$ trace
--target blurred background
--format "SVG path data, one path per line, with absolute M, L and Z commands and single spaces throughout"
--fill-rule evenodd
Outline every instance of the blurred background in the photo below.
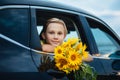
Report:
M 58 3 L 61 3 L 72 6 L 83 9 L 84 10 L 98 17 L 107 23 L 118 35 L 120 38 L 120 0 L 52 0 L 50 1 L 54 1 Z

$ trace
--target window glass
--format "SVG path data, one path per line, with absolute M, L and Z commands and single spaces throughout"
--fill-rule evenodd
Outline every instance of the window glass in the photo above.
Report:
M 36 69 L 31 58 L 30 50 L 28 50 L 29 48 L 30 43 L 29 45 L 29 41 L 30 42 L 29 36 L 30 32 L 29 29 L 30 25 L 29 20 L 30 20 L 29 16 L 28 12 L 29 14 L 29 9 L 26 8 L 22 9 L 24 8 L 19 9 L 21 8 L 16 8 L 14 5 L 13 8 L 4 9 L 0 9 L 0 34 L 4 36 L 5 37 L 0 38 L 0 72 L 32 72 L 36 71 Z M 9 7 L 8 5 L 7 7 Z
M 103 31 L 97 28 L 95 29 L 92 28 L 92 32 L 93 34 L 98 47 L 99 52 L 103 54 L 106 53 L 112 52 L 117 50 L 117 46 L 115 45 L 116 43 L 115 44 L 114 40 L 110 35 Z
M 29 38 L 29 36 L 28 32 L 29 34 L 29 27 L 28 29 L 29 24 L 28 19 L 28 13 L 27 15 L 28 11 L 25 9 L 3 9 L 5 10 L 0 10 L 0 33 L 18 42 L 27 46 L 29 46 L 29 42 L 28 44 L 29 40 L 28 36 Z
M 87 18 L 87 20 L 89 24 L 94 37 L 96 43 L 100 54 L 103 54 L 112 53 L 119 49 L 119 45 L 115 39 L 113 37 L 111 33 L 112 33 L 105 25 L 101 24 L 101 23 L 89 18 Z

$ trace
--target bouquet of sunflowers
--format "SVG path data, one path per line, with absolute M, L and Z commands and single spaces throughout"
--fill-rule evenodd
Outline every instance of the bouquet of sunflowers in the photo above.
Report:
M 71 73 L 72 72 L 73 72 L 75 80 L 84 80 L 82 79 L 89 80 L 96 80 L 96 76 L 97 76 L 95 71 L 93 71 L 92 67 L 91 67 L 87 64 L 82 61 L 84 59 L 82 58 L 87 58 L 88 56 L 88 52 L 84 50 L 86 50 L 86 45 L 83 45 L 81 41 L 77 38 L 71 38 L 69 39 L 65 42 L 59 46 L 58 45 L 55 49 L 55 54 L 54 52 L 55 56 L 54 54 L 55 65 L 59 70 L 65 72 L 67 74 Z
M 95 71 L 93 70 L 91 66 L 90 66 L 81 60 L 83 60 L 83 58 L 87 58 L 89 53 L 86 50 L 86 45 L 82 45 L 84 44 L 77 38 L 71 38 L 69 39 L 65 42 L 64 42 L 60 45 L 56 47 L 54 53 L 53 60 L 51 61 L 50 57 L 46 56 L 43 57 L 41 61 L 42 61 L 40 66 L 39 69 L 42 70 L 46 71 L 50 69 L 53 69 L 67 74 L 68 75 L 72 73 L 73 73 L 72 77 L 73 76 L 75 80 L 96 80 L 97 75 Z

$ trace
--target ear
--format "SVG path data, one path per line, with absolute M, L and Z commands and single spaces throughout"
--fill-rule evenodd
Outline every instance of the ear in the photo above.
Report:
M 42 33 L 42 38 L 45 39 L 45 33 Z

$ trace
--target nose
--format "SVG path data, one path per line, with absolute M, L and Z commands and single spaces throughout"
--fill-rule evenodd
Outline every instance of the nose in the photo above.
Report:
M 54 34 L 54 38 L 57 39 L 58 39 L 58 34 Z

